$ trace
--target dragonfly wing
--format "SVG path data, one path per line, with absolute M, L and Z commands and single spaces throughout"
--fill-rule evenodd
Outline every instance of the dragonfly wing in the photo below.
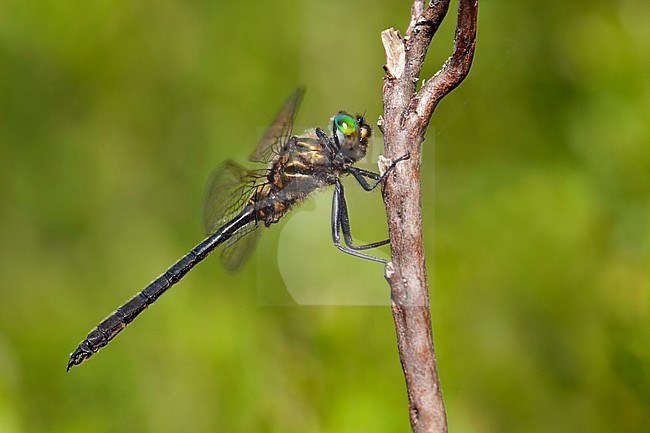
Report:
M 247 170 L 235 162 L 227 160 L 215 168 L 208 181 L 204 198 L 203 215 L 203 229 L 206 234 L 211 234 L 231 219 L 245 207 L 255 188 L 264 178 L 267 170 Z
M 253 251 L 260 233 L 254 230 L 257 228 L 257 224 L 253 222 L 248 225 L 237 232 L 232 238 L 228 240 L 221 254 L 220 259 L 223 266 L 228 272 L 234 272 L 238 270 L 240 266 L 244 263 Z
M 304 94 L 305 88 L 297 88 L 294 92 L 285 102 L 253 152 L 249 157 L 249 161 L 265 163 L 269 162 L 277 151 L 289 137 L 292 131 L 293 123 L 297 109 Z

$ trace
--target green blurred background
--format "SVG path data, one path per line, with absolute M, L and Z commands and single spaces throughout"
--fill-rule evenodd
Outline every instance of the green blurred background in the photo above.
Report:
M 201 239 L 200 217 L 203 188 L 212 167 L 227 157 L 243 162 L 282 101 L 299 84 L 309 88 L 296 124 L 323 127 L 336 110 L 365 111 L 374 124 L 380 112 L 383 54 L 379 34 L 384 28 L 407 26 L 410 2 L 356 2 L 118 1 L 2 0 L 0 12 L 0 432 L 393 432 L 409 430 L 406 398 L 381 266 L 342 255 L 329 242 L 329 193 L 320 194 L 285 223 L 265 232 L 258 253 L 238 274 L 228 275 L 211 256 L 101 353 L 66 375 L 66 358 L 89 329 Z M 645 1 L 480 1 L 478 47 L 469 78 L 438 106 L 423 148 L 423 207 L 437 357 L 452 432 L 648 432 L 650 407 L 650 9 Z M 355 233 L 363 241 L 383 238 L 386 228 L 379 194 L 366 194 L 351 183 L 347 189 Z M 431 47 L 423 76 L 430 77 L 451 51 L 456 3 Z M 368 168 L 381 152 L 381 139 L 376 139 Z

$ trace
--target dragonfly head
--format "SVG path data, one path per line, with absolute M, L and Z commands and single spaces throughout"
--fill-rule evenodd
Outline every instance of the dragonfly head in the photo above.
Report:
M 332 127 L 334 139 L 340 150 L 341 155 L 347 160 L 351 162 L 357 162 L 366 155 L 368 144 L 372 134 L 372 130 L 369 124 L 365 120 L 364 116 L 358 114 L 356 117 L 344 112 L 340 112 L 334 116 Z

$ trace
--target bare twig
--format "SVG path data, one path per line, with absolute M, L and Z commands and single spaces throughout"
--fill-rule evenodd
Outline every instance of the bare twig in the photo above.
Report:
M 429 120 L 439 101 L 459 84 L 469 72 L 475 48 L 478 0 L 460 0 L 453 52 L 441 69 L 417 91 L 416 87 L 429 44 L 445 16 L 449 6 L 449 0 L 431 0 L 425 8 L 424 0 L 415 0 L 411 10 L 411 19 L 404 38 L 394 28 L 381 32 L 386 54 L 386 75 L 382 91 L 384 112 L 379 126 L 384 135 L 386 158 L 393 160 L 405 154 L 410 154 L 410 159 L 397 165 L 383 192 L 388 217 L 392 260 L 386 267 L 386 276 L 392 291 L 392 310 L 396 328 L 399 354 L 406 381 L 412 432 L 447 432 L 447 424 L 433 345 L 427 281 L 421 225 L 420 149 Z

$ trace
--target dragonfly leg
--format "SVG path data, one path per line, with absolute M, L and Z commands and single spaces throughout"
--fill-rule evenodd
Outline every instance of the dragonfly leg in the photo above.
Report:
M 331 156 L 338 154 L 339 149 L 335 142 L 320 128 L 316 127 L 315 132 L 319 139 L 325 146 Z
M 384 240 L 362 245 L 354 245 L 351 233 L 348 210 L 343 187 L 341 183 L 339 201 L 340 199 L 340 228 L 344 238 L 345 244 L 352 249 L 357 250 L 363 250 L 370 249 L 389 244 L 389 239 Z
M 338 249 L 353 256 L 377 262 L 386 263 L 385 259 L 363 253 L 358 251 L 386 245 L 389 241 L 385 240 L 363 245 L 354 245 L 350 230 L 349 219 L 346 202 L 345 203 L 344 192 L 342 184 L 337 180 L 333 197 L 332 210 L 332 219 L 331 223 L 332 233 L 332 238 L 335 245 Z M 345 245 L 341 244 L 340 232 L 343 232 Z
M 408 153 L 391 162 L 383 174 L 379 174 L 371 171 L 355 167 L 350 167 L 346 170 L 352 174 L 365 191 L 371 191 L 377 187 L 390 173 L 398 163 L 411 157 Z M 375 181 L 373 183 L 367 182 L 366 177 Z

